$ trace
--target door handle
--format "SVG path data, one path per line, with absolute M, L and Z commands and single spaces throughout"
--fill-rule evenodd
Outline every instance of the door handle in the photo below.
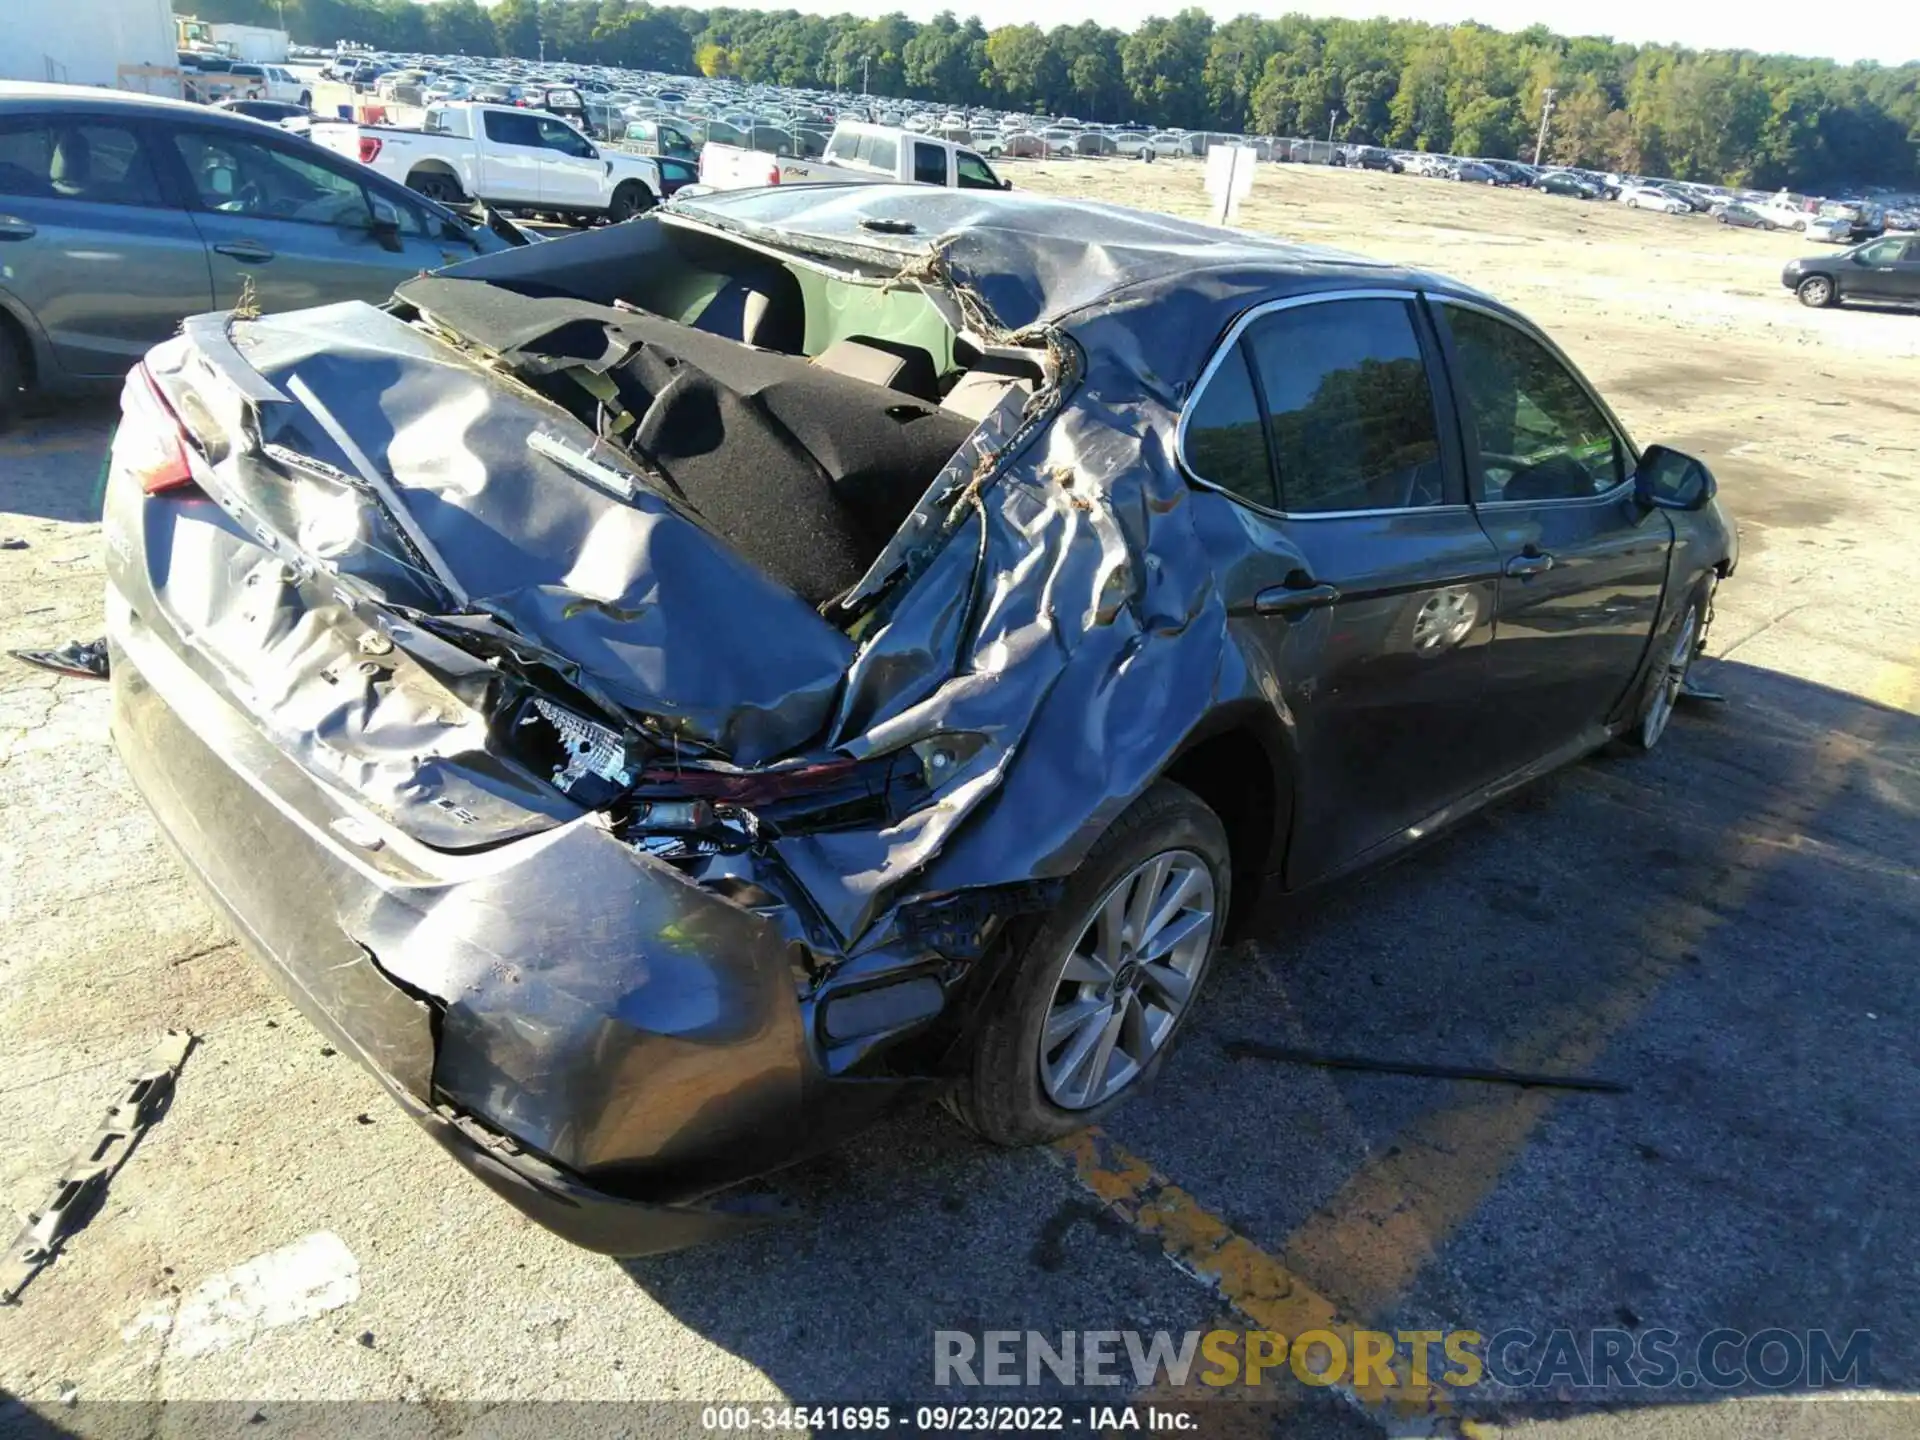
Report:
M 212 247 L 216 252 L 244 262 L 263 263 L 274 259 L 274 252 L 262 244 L 253 241 L 220 242 Z
M 1283 585 L 1271 586 L 1259 592 L 1255 598 L 1255 609 L 1258 614 L 1298 617 L 1312 610 L 1333 605 L 1340 599 L 1340 592 L 1330 584 Z
M 0 217 L 0 241 L 24 240 L 33 237 L 37 232 L 35 225 L 17 217 L 8 215 Z
M 1510 557 L 1504 568 L 1504 572 L 1508 577 L 1529 578 L 1544 573 L 1553 568 L 1555 561 L 1551 554 L 1523 554 Z

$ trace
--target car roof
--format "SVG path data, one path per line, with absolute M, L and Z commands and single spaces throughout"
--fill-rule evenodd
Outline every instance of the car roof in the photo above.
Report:
M 116 113 L 131 117 L 143 114 L 201 121 L 217 125 L 247 126 L 258 123 L 230 112 L 162 96 L 153 96 L 98 87 L 28 82 L 0 82 L 0 115 L 69 113 L 80 110 L 98 114 Z
M 682 214 L 762 236 L 773 244 L 917 270 L 937 263 L 984 301 L 999 323 L 1012 332 L 1064 318 L 1138 286 L 1196 287 L 1205 273 L 1236 272 L 1236 288 L 1256 282 L 1274 294 L 1324 288 L 1333 283 L 1473 293 L 1450 281 L 1348 252 L 1113 205 L 1021 192 L 939 189 L 930 186 L 883 184 L 815 184 L 716 193 L 678 204 Z

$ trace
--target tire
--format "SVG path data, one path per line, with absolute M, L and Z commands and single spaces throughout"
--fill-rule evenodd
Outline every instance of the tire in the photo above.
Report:
M 1802 280 L 1796 288 L 1796 294 L 1802 304 L 1812 308 L 1826 308 L 1832 306 L 1837 298 L 1837 291 L 1832 279 L 1822 275 L 1811 275 Z
M 408 188 L 443 205 L 455 205 L 464 203 L 467 198 L 458 180 L 442 171 L 423 170 L 414 172 L 407 180 Z
M 19 349 L 21 342 L 9 326 L 0 325 L 0 431 L 5 431 L 24 409 L 30 375 L 28 359 Z
M 976 1036 L 970 1068 L 951 1100 L 962 1119 L 985 1139 L 1007 1147 L 1047 1142 L 1095 1123 L 1151 1082 L 1191 1012 L 1221 938 L 1230 901 L 1230 853 L 1224 828 L 1215 813 L 1183 786 L 1161 780 L 1118 818 L 1071 877 L 1054 912 L 1011 930 L 1001 950 L 1003 989 Z M 1125 914 L 1131 901 L 1149 918 L 1161 918 L 1161 906 L 1182 905 L 1160 928 L 1160 935 L 1185 925 L 1185 931 L 1160 960 L 1140 960 L 1133 949 L 1137 920 Z M 1042 1037 L 1050 1019 L 1061 1025 L 1078 1013 L 1082 1023 L 1057 1030 L 1048 1067 Z M 1120 962 L 1110 967 L 1095 957 L 1102 953 Z M 1078 1065 L 1068 1064 L 1078 1046 L 1084 1057 Z
M 1707 617 L 1707 602 L 1704 591 L 1692 596 L 1657 643 L 1656 657 L 1647 674 L 1634 723 L 1621 738 L 1629 750 L 1644 754 L 1654 749 L 1666 731 L 1675 702 L 1691 666 L 1704 643 Z
M 616 224 L 625 221 L 652 210 L 658 202 L 652 191 L 639 181 L 625 181 L 618 185 L 614 191 L 607 217 Z

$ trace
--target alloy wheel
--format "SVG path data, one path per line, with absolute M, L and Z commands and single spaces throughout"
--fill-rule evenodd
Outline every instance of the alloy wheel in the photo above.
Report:
M 1062 964 L 1039 1041 L 1039 1073 L 1047 1099 L 1067 1110 L 1093 1109 L 1118 1093 L 1145 1069 L 1172 1033 L 1192 997 L 1211 946 L 1215 927 L 1216 892 L 1211 870 L 1199 854 L 1179 848 L 1149 857 L 1115 883 L 1096 907 Z

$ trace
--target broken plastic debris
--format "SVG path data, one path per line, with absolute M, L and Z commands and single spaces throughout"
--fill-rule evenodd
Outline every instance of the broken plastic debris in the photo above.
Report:
M 109 677 L 109 661 L 105 637 L 90 642 L 70 641 L 64 646 L 48 650 L 12 650 L 11 655 L 22 662 L 58 673 L 88 678 L 105 679 Z

